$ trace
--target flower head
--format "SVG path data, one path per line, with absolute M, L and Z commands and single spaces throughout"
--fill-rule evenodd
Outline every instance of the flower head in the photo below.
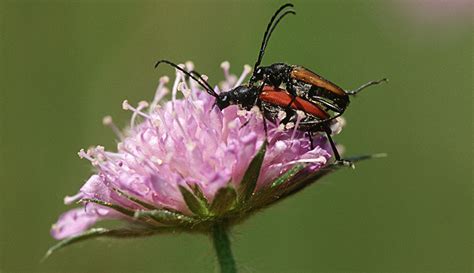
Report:
M 216 221 L 225 222 L 231 224 L 242 220 L 252 213 L 298 191 L 319 177 L 334 169 L 328 163 L 331 157 L 329 145 L 325 136 L 313 136 L 313 146 L 305 133 L 297 130 L 297 126 L 280 126 L 279 121 L 268 122 L 267 138 L 264 131 L 262 116 L 256 108 L 246 112 L 233 105 L 221 111 L 214 105 L 215 99 L 199 88 L 196 83 L 185 78 L 178 70 L 171 86 L 171 101 L 162 101 L 167 93 L 168 76 L 161 78 L 153 100 L 149 103 L 140 101 L 137 106 L 133 106 L 127 101 L 123 101 L 123 109 L 131 111 L 132 115 L 129 128 L 122 132 L 114 125 L 110 117 L 104 118 L 104 123 L 113 129 L 119 140 L 116 152 L 107 151 L 101 146 L 79 151 L 79 156 L 90 161 L 96 170 L 75 196 L 65 198 L 66 205 L 77 202 L 82 205 L 63 214 L 52 228 L 52 236 L 57 239 L 66 239 L 62 246 L 82 238 L 98 236 L 125 236 L 146 235 L 170 230 L 205 231 Z M 240 84 L 251 70 L 246 66 L 241 76 L 237 77 L 229 73 L 229 65 L 226 61 L 222 66 L 225 78 L 221 85 L 224 91 Z M 132 224 L 130 228 L 120 230 L 88 229 L 98 221 L 107 219 L 119 219 Z M 192 63 L 186 63 L 187 69 L 192 69 Z M 182 98 L 178 99 L 178 93 L 182 93 Z

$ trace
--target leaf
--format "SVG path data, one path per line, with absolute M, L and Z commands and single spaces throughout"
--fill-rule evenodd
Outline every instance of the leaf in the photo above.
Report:
M 239 201 L 241 204 L 247 201 L 251 197 L 256 186 L 260 171 L 266 151 L 267 141 L 265 140 L 261 147 L 255 156 L 250 163 L 246 171 L 238 189 Z
M 170 225 L 179 225 L 186 224 L 191 225 L 196 224 L 197 220 L 191 217 L 178 213 L 163 209 L 153 210 L 145 211 L 143 210 L 135 212 L 135 218 L 139 218 L 148 217 L 163 224 Z
M 180 185 L 179 184 L 179 188 L 184 199 L 189 209 L 195 214 L 201 216 L 206 216 L 210 213 L 208 209 L 207 204 L 198 198 L 191 192 L 186 188 Z
M 217 215 L 222 215 L 233 207 L 236 201 L 237 197 L 237 193 L 233 187 L 229 185 L 230 186 L 223 187 L 218 190 L 210 207 L 210 210 L 212 214 Z
M 289 181 L 297 174 L 303 169 L 306 167 L 305 164 L 298 164 L 292 168 L 276 179 L 275 180 L 271 185 L 272 188 L 288 182 Z
M 50 248 L 48 250 L 41 261 L 45 261 L 50 255 L 58 250 L 70 245 L 73 244 L 90 239 L 100 237 L 126 238 L 135 237 L 148 236 L 164 232 L 170 232 L 174 230 L 168 228 L 143 230 L 141 229 L 134 230 L 130 229 L 114 229 L 96 228 L 92 228 L 78 235 L 64 239 L 59 242 Z

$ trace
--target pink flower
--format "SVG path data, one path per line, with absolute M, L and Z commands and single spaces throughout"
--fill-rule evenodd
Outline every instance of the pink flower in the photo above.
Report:
M 108 116 L 103 121 L 115 131 L 119 139 L 116 152 L 107 151 L 100 146 L 79 152 L 79 156 L 91 162 L 97 170 L 74 196 L 65 198 L 65 203 L 70 204 L 77 201 L 84 205 L 64 213 L 52 227 L 51 234 L 56 239 L 70 239 L 92 234 L 118 236 L 117 230 L 93 229 L 85 232 L 98 221 L 108 219 L 118 219 L 135 224 L 125 234 L 141 235 L 168 230 L 206 231 L 215 221 L 224 221 L 230 224 L 241 221 L 253 212 L 269 205 L 301 189 L 332 169 L 327 166 L 331 156 L 329 145 L 325 137 L 319 135 L 313 138 L 314 148 L 310 145 L 308 137 L 294 127 L 290 129 L 268 122 L 268 138 L 266 142 L 261 113 L 257 111 L 244 111 L 233 105 L 222 111 L 214 106 L 214 98 L 199 88 L 197 84 L 184 78 L 182 74 L 177 72 L 171 90 L 172 101 L 161 101 L 167 93 L 168 77 L 161 77 L 153 102 L 141 102 L 135 107 L 124 101 L 123 108 L 132 112 L 130 127 L 121 133 Z M 229 74 L 229 63 L 223 63 L 225 81 L 220 85 L 227 89 L 240 84 L 251 70 L 246 67 L 240 78 Z M 192 63 L 187 63 L 188 69 L 192 69 Z M 179 91 L 183 98 L 177 99 Z

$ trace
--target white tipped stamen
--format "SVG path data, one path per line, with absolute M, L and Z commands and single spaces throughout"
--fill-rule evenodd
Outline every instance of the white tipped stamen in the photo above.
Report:
M 298 110 L 296 112 L 298 117 L 301 119 L 305 117 L 306 117 L 306 115 L 304 111 Z
M 95 156 L 94 161 L 91 163 L 95 166 L 99 166 L 101 169 L 106 170 L 110 172 L 117 173 L 117 171 L 112 167 L 120 168 L 119 164 L 113 160 L 113 158 L 117 158 L 114 153 L 106 152 L 104 147 L 99 145 L 94 148 L 89 149 L 88 152 L 89 152 Z M 104 164 L 107 160 L 108 164 Z
M 87 157 L 87 155 L 84 150 L 85 149 L 79 149 L 81 150 L 77 153 L 78 155 L 81 159 L 85 158 L 86 155 Z
M 160 76 L 159 82 L 163 84 L 167 84 L 169 81 L 170 80 L 168 76 L 162 76 L 161 78 Z
M 290 139 L 293 141 L 297 131 L 300 121 L 306 116 L 304 112 L 299 110 L 296 111 L 297 115 L 297 118 L 292 134 Z
M 183 74 L 182 82 L 179 83 L 177 87 L 178 91 L 179 91 L 183 94 L 184 98 L 189 99 L 187 100 L 195 110 L 196 108 L 197 110 L 197 105 L 194 103 L 198 100 L 196 95 L 192 88 L 189 88 L 184 76 Z M 195 81 L 191 79 L 190 80 L 191 83 Z
M 191 91 L 187 86 L 186 82 L 182 81 L 184 82 L 180 82 L 177 87 L 178 91 L 180 91 L 186 99 L 187 98 L 190 96 L 191 92 Z
M 288 130 L 294 128 L 294 123 L 292 122 L 288 122 L 287 124 L 286 122 L 285 129 L 287 129 Z
M 155 95 L 153 100 L 149 109 L 149 113 L 150 113 L 155 110 L 156 107 L 161 100 L 169 91 L 165 86 L 169 81 L 169 77 L 165 76 L 164 76 L 160 78 L 158 86 L 155 92 Z
M 224 71 L 228 71 L 230 68 L 230 63 L 227 61 L 223 61 L 225 62 L 222 62 L 220 66 Z
M 110 116 L 105 116 L 102 121 L 103 123 L 103 125 L 108 126 L 112 124 L 113 124 L 112 117 Z
M 140 109 L 141 108 L 142 109 L 148 107 L 149 105 L 147 101 L 140 101 L 138 105 Z
M 168 88 L 164 87 L 158 91 L 155 96 L 155 98 L 150 106 L 150 107 L 149 111 L 151 112 L 157 109 L 158 106 L 159 108 L 159 103 L 163 98 L 164 97 L 168 94 L 169 94 L 170 90 Z
M 180 83 L 182 72 L 176 69 L 176 75 L 175 80 L 173 84 L 172 91 L 172 107 L 174 113 L 174 107 L 176 99 L 177 91 L 178 84 Z M 181 64 L 180 66 L 182 66 Z
M 105 116 L 103 119 L 103 124 L 111 129 L 118 138 L 118 139 L 123 140 L 123 135 L 119 129 L 115 124 L 111 116 Z
M 209 77 L 207 75 L 203 74 L 202 76 L 201 74 L 202 79 L 207 82 L 208 82 Z M 212 90 L 213 90 L 217 93 L 219 93 L 219 91 L 216 91 L 216 87 L 212 88 Z
M 220 65 L 223 70 L 224 76 L 226 81 L 229 81 L 230 79 L 230 63 L 227 61 L 225 61 L 220 64 L 222 65 Z
M 188 87 L 188 83 L 187 83 L 185 75 L 182 75 L 182 81 L 181 81 L 179 85 L 178 83 L 178 88 L 182 88 L 178 91 L 186 90 L 187 89 L 191 89 Z
M 117 150 L 119 151 L 123 150 L 124 146 L 124 144 L 125 143 L 121 142 L 117 144 Z
M 151 117 L 140 110 L 142 110 L 148 106 L 148 103 L 145 101 L 140 101 L 137 108 L 133 108 L 133 107 L 129 105 L 128 108 L 132 110 L 133 112 L 130 123 L 130 126 L 133 130 L 135 123 L 135 121 L 138 115 L 139 115 L 147 119 L 150 119 L 151 121 Z
M 81 149 L 78 153 L 79 157 L 82 159 L 86 159 L 92 162 L 93 160 L 94 162 L 94 158 L 91 157 L 88 150 L 87 154 L 84 149 Z
M 122 103 L 122 109 L 125 110 L 129 110 L 130 108 L 129 109 L 130 103 L 129 105 L 128 100 L 124 100 Z
M 331 130 L 332 134 L 330 135 L 335 135 L 339 134 L 342 130 L 346 123 L 346 120 L 342 117 L 338 117 L 332 121 L 330 125 Z
M 191 61 L 186 61 L 185 64 L 186 70 L 191 71 L 193 71 L 195 67 L 194 68 L 194 63 Z
M 104 153 L 105 149 L 105 147 L 100 145 L 97 145 L 95 149 L 96 152 L 100 153 Z
M 189 83 L 187 82 L 186 81 L 187 86 L 189 86 L 188 90 L 189 90 L 193 100 L 197 100 L 196 93 L 195 95 L 195 91 L 197 88 L 197 84 L 195 80 L 190 77 L 189 79 Z M 190 61 L 187 61 L 185 64 L 186 70 L 189 71 L 194 71 L 195 67 L 194 63 Z M 183 78 L 183 81 L 185 81 L 185 78 Z
M 286 118 L 287 115 L 285 111 L 280 110 L 278 113 L 278 120 L 280 121 Z
M 148 115 L 140 111 L 148 106 L 148 103 L 143 101 L 139 102 L 138 106 L 139 107 L 135 108 L 129 104 L 127 100 L 124 100 L 122 104 L 122 108 L 125 110 L 129 110 L 133 111 L 133 114 L 130 123 L 131 128 L 133 129 L 136 117 L 139 115 L 147 119 L 151 119 L 152 118 Z
M 234 86 L 234 88 L 241 85 L 244 80 L 251 71 L 252 69 L 249 65 L 245 64 L 247 65 L 244 65 L 244 69 L 241 75 Z

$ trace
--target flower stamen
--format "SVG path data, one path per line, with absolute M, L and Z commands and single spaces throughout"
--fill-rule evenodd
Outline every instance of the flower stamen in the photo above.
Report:
M 244 67 L 243 71 L 241 75 L 237 81 L 233 88 L 237 88 L 236 87 L 241 85 L 244 80 L 251 71 L 252 69 L 250 65 L 246 64 L 245 66 L 244 64 Z
M 105 116 L 102 121 L 104 125 L 110 128 L 118 138 L 121 142 L 124 138 L 123 135 L 119 129 L 118 128 L 113 121 L 112 117 L 108 115 L 109 116 Z
M 147 114 L 141 111 L 143 109 L 147 107 L 148 107 L 148 102 L 144 101 L 140 101 L 137 108 L 135 108 L 128 103 L 128 100 L 124 100 L 122 104 L 123 111 L 124 110 L 131 110 L 133 113 L 130 123 L 130 127 L 133 129 L 137 115 L 139 115 L 147 119 L 147 120 L 151 120 L 151 117 Z
M 230 71 L 230 63 L 227 61 L 223 61 L 225 62 L 222 62 L 220 66 L 223 70 L 223 73 L 226 81 L 230 81 L 231 80 Z
M 161 100 L 169 91 L 165 86 L 169 81 L 169 77 L 165 76 L 164 76 L 159 79 L 159 83 L 157 88 L 155 94 L 154 98 L 150 106 L 149 110 L 149 114 L 151 114 L 155 109 L 158 104 Z
M 304 112 L 299 110 L 296 111 L 297 115 L 297 119 L 294 127 L 292 133 L 290 140 L 293 141 L 297 132 L 298 127 L 301 120 L 306 116 Z
M 173 84 L 172 91 L 172 108 L 174 113 L 176 99 L 178 88 L 178 84 L 180 83 L 181 79 L 182 76 L 183 78 L 183 73 L 177 69 L 175 69 L 175 80 Z M 184 69 L 184 65 L 182 64 L 177 65 L 183 69 Z

